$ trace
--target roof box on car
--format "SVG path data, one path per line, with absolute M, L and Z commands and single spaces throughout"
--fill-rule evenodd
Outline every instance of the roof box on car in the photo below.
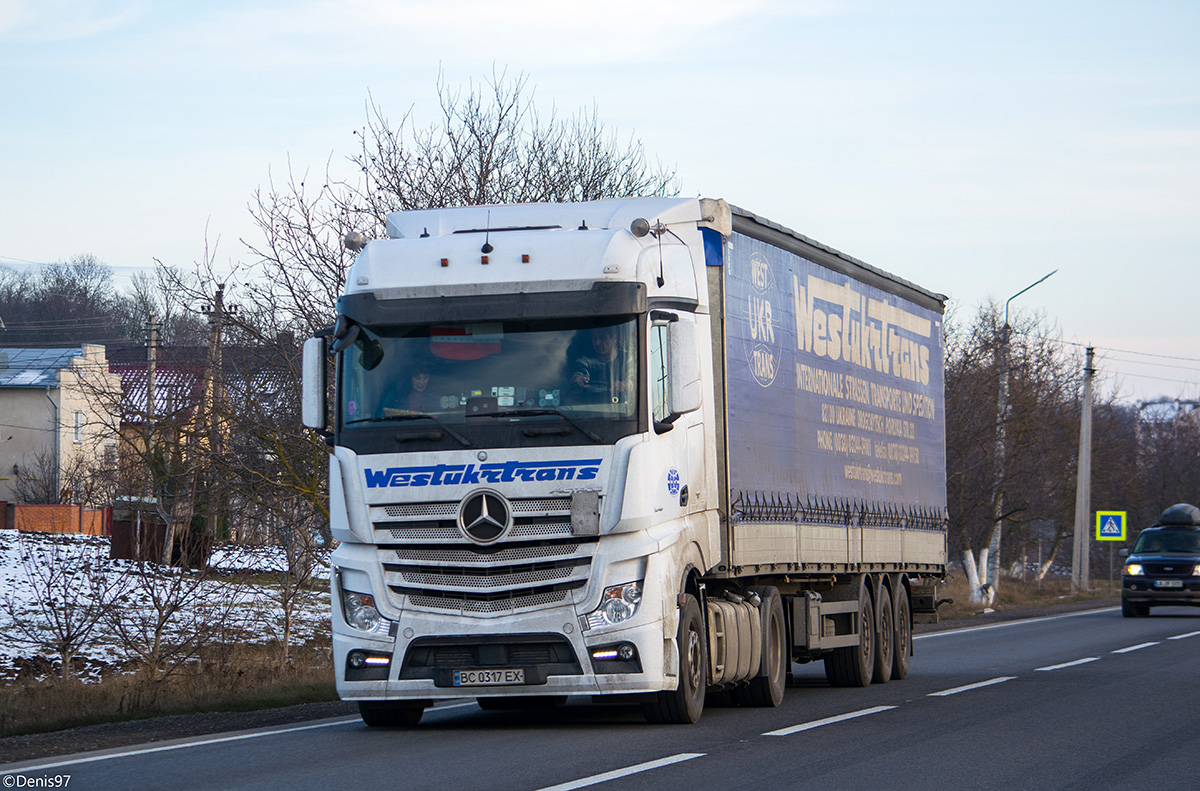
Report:
M 1179 503 L 1168 508 L 1163 512 L 1155 526 L 1177 526 L 1200 527 L 1200 508 L 1186 503 Z

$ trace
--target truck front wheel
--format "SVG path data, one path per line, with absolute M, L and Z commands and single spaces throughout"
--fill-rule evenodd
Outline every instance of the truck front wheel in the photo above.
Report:
M 677 633 L 678 683 L 676 690 L 655 693 L 653 698 L 643 704 L 643 713 L 647 720 L 653 723 L 692 724 L 699 720 L 703 710 L 707 683 L 707 640 L 705 626 L 698 602 L 693 595 L 685 593 L 679 616 L 679 625 Z

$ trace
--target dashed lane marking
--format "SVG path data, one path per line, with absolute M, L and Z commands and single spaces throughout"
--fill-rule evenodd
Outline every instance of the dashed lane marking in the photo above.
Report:
M 1113 654 L 1123 654 L 1128 653 L 1160 644 L 1156 641 L 1151 642 L 1147 642 L 1112 651 Z
M 879 706 L 871 708 L 788 727 L 762 734 L 766 736 L 784 736 L 811 729 L 844 721 L 889 710 L 896 708 L 896 706 Z
M 958 687 L 928 694 L 930 696 L 943 697 L 990 686 L 1016 679 L 1018 677 L 1009 676 L 1005 677 L 999 677 L 973 684 Z
M 655 769 L 704 756 L 704 753 L 682 753 L 673 756 L 587 777 L 540 789 L 538 791 L 570 791 Z
M 1035 671 L 1052 671 L 1077 666 L 1096 661 L 1098 661 L 1099 657 L 1088 657 L 1068 662 L 1044 667 L 1036 668 Z

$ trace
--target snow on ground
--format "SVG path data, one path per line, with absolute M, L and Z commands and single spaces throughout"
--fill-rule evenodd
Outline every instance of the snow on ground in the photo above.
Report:
M 77 535 L 26 533 L 0 529 L 0 679 L 13 679 L 21 665 L 38 656 L 57 661 L 57 655 L 48 645 L 54 630 L 48 624 L 74 607 L 73 619 L 82 620 L 82 606 L 110 596 L 114 601 L 81 655 L 87 658 L 85 677 L 95 677 L 104 667 L 119 668 L 137 656 L 131 645 L 142 642 L 154 613 L 153 599 L 173 596 L 185 602 L 167 630 L 167 641 L 178 643 L 218 622 L 222 638 L 245 644 L 266 644 L 283 636 L 283 615 L 279 586 L 262 582 L 259 576 L 252 585 L 240 580 L 237 572 L 278 572 L 288 567 L 282 548 L 223 546 L 215 550 L 209 572 L 198 575 L 155 565 L 108 559 L 108 538 Z M 328 589 L 305 593 L 298 602 L 291 644 L 300 645 L 317 636 L 328 634 L 330 605 Z M 318 563 L 312 572 L 315 580 L 328 579 L 328 563 Z

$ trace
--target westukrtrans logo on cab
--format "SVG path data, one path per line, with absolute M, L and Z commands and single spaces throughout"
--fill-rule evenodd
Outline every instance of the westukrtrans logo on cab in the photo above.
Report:
M 586 459 L 533 462 L 513 461 L 479 464 L 442 464 L 407 467 L 390 467 L 383 470 L 364 468 L 367 488 L 446 486 L 478 484 L 482 483 L 541 482 L 572 480 L 594 480 L 599 472 L 602 459 Z

